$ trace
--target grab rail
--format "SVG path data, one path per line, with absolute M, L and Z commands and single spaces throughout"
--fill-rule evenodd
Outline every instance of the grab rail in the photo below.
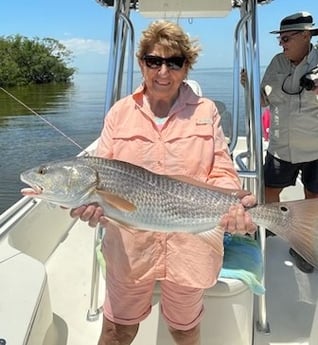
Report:
M 127 39 L 128 32 L 130 33 L 129 50 L 128 58 L 127 62 L 128 66 L 127 73 L 127 94 L 132 93 L 133 83 L 132 75 L 133 77 L 134 50 L 135 40 L 133 26 L 129 18 L 130 10 L 130 0 L 117 0 L 114 4 L 114 11 L 115 11 L 112 28 L 112 37 L 110 49 L 107 81 L 105 103 L 105 114 L 116 101 L 122 97 L 121 93 L 123 84 L 122 76 L 123 76 Z
M 38 203 L 39 202 L 29 197 L 23 197 L 15 203 L 15 204 L 0 215 L 0 238 L 5 235 L 14 224 L 24 215 Z
M 98 244 L 100 244 L 102 240 L 104 234 L 104 230 L 99 224 L 95 229 L 94 241 L 93 246 L 93 250 L 92 271 L 91 284 L 90 305 L 87 314 L 87 321 L 93 321 L 97 320 L 102 309 L 101 307 L 98 307 L 99 281 L 100 275 L 100 269 L 98 261 L 97 252 L 96 252 Z
M 111 43 L 108 73 L 106 90 L 105 113 L 107 112 L 116 101 L 122 97 L 123 80 L 127 41 L 127 35 L 130 34 L 129 38 L 129 50 L 127 64 L 127 70 L 126 93 L 129 94 L 133 92 L 133 71 L 135 38 L 133 26 L 129 18 L 130 12 L 130 0 L 116 0 L 114 3 L 114 10 L 115 12 L 113 22 L 112 42 Z M 94 250 L 92 268 L 91 288 L 90 299 L 90 305 L 87 314 L 87 321 L 93 321 L 97 320 L 101 310 L 98 306 L 98 291 L 100 271 L 97 257 L 96 248 L 103 236 L 103 230 L 99 225 L 95 230 Z
M 247 151 L 242 153 L 236 157 L 236 161 L 241 170 L 239 173 L 241 177 L 247 177 L 248 189 L 256 195 L 258 203 L 264 203 L 263 176 L 263 148 L 262 139 L 261 116 L 260 81 L 260 73 L 258 37 L 257 12 L 257 0 L 246 0 L 245 4 L 241 8 L 241 20 L 239 24 L 244 23 L 244 26 L 240 26 L 243 32 L 244 38 L 244 46 L 243 53 L 249 53 L 244 56 L 243 66 L 247 72 L 247 82 L 245 86 L 245 92 L 246 132 L 246 139 Z M 266 303 L 266 295 L 258 296 L 258 307 L 257 328 L 259 332 L 270 333 L 270 328 L 267 320 Z M 265 228 L 259 227 L 257 238 L 261 246 L 264 266 L 265 264 Z M 244 164 L 243 158 L 247 158 L 247 164 Z M 265 284 L 265 277 L 263 274 L 262 283 Z

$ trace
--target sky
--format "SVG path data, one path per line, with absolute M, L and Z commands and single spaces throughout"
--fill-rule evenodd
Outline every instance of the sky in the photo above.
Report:
M 108 65 L 108 56 L 113 18 L 113 8 L 101 6 L 94 0 L 56 0 L 52 1 L 38 0 L 0 0 L 0 36 L 21 35 L 31 39 L 37 37 L 41 39 L 46 37 L 53 38 L 59 41 L 72 51 L 73 55 L 72 67 L 76 67 L 79 73 L 106 72 Z M 232 66 L 234 49 L 233 38 L 236 24 L 240 17 L 240 9 L 233 9 L 226 17 L 216 18 L 191 18 L 179 19 L 179 23 L 192 38 L 198 39 L 202 48 L 201 54 L 195 68 L 205 68 L 212 67 L 219 68 Z M 318 0 L 274 0 L 270 3 L 265 5 L 257 5 L 259 26 L 258 31 L 260 42 L 260 66 L 266 66 L 274 55 L 281 51 L 275 35 L 268 32 L 278 29 L 281 19 L 290 14 L 301 11 L 307 11 L 311 13 L 318 26 Z M 145 18 L 140 12 L 132 11 L 131 18 L 135 27 L 136 45 L 142 31 L 154 18 Z M 313 43 L 318 43 L 318 36 L 313 38 Z M 187 0 L 197 2 L 200 0 Z

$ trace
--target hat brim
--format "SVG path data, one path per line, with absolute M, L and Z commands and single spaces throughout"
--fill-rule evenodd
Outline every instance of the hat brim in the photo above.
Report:
M 318 28 L 305 29 L 293 28 L 289 28 L 287 29 L 272 31 L 271 30 L 270 34 L 279 34 L 284 32 L 297 31 L 310 31 L 312 35 L 313 36 L 314 36 L 318 35 Z

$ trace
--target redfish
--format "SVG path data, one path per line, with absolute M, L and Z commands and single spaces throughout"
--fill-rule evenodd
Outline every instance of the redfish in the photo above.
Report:
M 212 239 L 215 230 L 223 214 L 227 213 L 230 206 L 239 203 L 241 198 L 249 192 L 238 190 L 231 190 L 213 187 L 206 184 L 182 178 L 156 174 L 145 169 L 125 162 L 94 157 L 78 157 L 73 159 L 50 162 L 28 170 L 21 174 L 21 180 L 31 187 L 22 190 L 22 194 L 45 200 L 51 203 L 70 208 L 78 207 L 84 204 L 97 203 L 102 206 L 106 217 L 111 221 L 119 223 L 128 227 L 140 230 L 168 232 L 184 232 L 195 233 L 200 236 Z M 291 246 L 311 264 L 318 267 L 318 199 L 310 199 L 257 205 L 248 209 L 255 223 L 268 229 L 289 242 Z

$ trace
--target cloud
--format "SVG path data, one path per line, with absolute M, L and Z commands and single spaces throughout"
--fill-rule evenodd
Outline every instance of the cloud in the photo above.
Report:
M 108 54 L 109 47 L 107 43 L 103 41 L 99 40 L 88 39 L 80 38 L 70 38 L 72 39 L 60 40 L 60 41 L 64 46 L 70 50 L 76 55 L 78 55 L 90 53 L 94 53 L 102 55 Z

